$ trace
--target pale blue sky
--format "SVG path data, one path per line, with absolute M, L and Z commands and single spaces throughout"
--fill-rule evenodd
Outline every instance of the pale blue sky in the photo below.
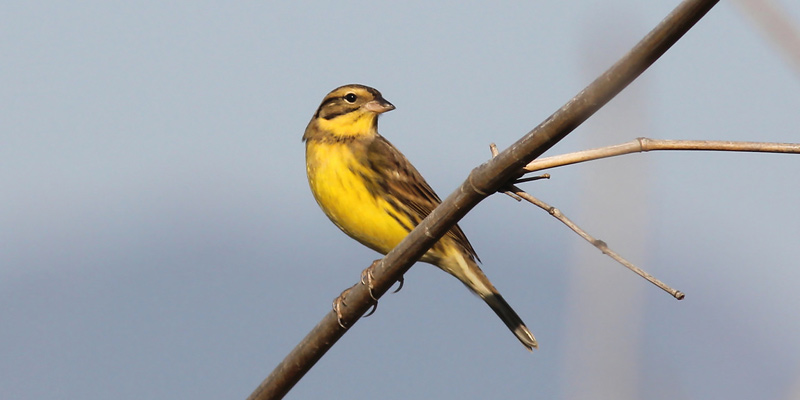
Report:
M 382 117 L 380 131 L 408 156 L 443 198 L 489 155 L 488 143 L 508 146 L 574 95 L 669 12 L 678 1 L 617 1 L 507 3 L 449 2 L 244 3 L 182 2 L 4 2 L 0 7 L 0 345 L 0 392 L 5 399 L 105 399 L 244 398 L 330 308 L 330 303 L 377 255 L 341 234 L 318 209 L 307 187 L 300 136 L 323 95 L 340 84 L 361 83 L 378 88 L 398 109 Z M 800 395 L 800 271 L 797 253 L 800 240 L 800 157 L 791 155 L 684 153 L 657 153 L 555 170 L 552 180 L 525 186 L 555 205 L 643 267 L 688 294 L 680 303 L 592 251 L 577 264 L 575 254 L 589 247 L 546 214 L 498 195 L 480 204 L 461 224 L 484 262 L 484 270 L 536 335 L 542 349 L 528 354 L 487 307 L 451 277 L 423 263 L 411 269 L 402 292 L 384 297 L 376 314 L 358 323 L 289 394 L 289 399 L 381 397 L 385 399 L 550 398 L 602 397 L 617 398 L 750 398 L 785 399 Z M 605 136 L 630 102 L 642 106 L 633 137 L 800 142 L 800 77 L 738 9 L 724 1 L 635 84 L 550 153 L 562 153 L 619 141 Z M 635 289 L 636 319 L 601 318 L 575 325 L 574 311 L 589 309 L 575 302 L 574 277 L 591 270 L 603 275 L 604 284 Z M 638 166 L 641 178 L 616 180 L 604 200 L 643 192 L 642 209 L 606 212 L 622 225 L 647 220 L 641 230 L 619 229 L 616 223 L 592 223 L 592 201 L 583 187 L 605 162 Z M 595 387 L 578 366 L 596 361 L 570 353 L 574 348 L 603 349 L 615 334 L 631 336 L 630 354 L 605 360 L 598 369 L 634 362 L 637 373 L 619 394 Z M 793 21 L 800 21 L 800 4 L 782 1 Z

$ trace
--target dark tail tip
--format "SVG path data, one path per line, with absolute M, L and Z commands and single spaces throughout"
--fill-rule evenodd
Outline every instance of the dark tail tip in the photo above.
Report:
M 500 294 L 491 294 L 484 297 L 485 301 L 526 348 L 531 351 L 538 348 L 538 343 L 533 335 L 521 319 Z

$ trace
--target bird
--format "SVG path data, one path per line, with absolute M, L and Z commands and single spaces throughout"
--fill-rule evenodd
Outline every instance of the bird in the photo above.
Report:
M 307 178 L 314 198 L 327 217 L 343 232 L 362 244 L 384 255 L 401 242 L 441 201 L 439 197 L 407 158 L 386 139 L 378 133 L 377 125 L 380 114 L 396 109 L 394 105 L 385 99 L 377 89 L 358 84 L 350 84 L 336 88 L 325 96 L 306 128 L 302 139 L 305 144 Z M 460 227 L 456 224 L 418 260 L 434 265 L 458 279 L 490 307 L 529 351 L 538 347 L 536 339 L 519 316 L 504 299 L 479 267 L 477 254 Z

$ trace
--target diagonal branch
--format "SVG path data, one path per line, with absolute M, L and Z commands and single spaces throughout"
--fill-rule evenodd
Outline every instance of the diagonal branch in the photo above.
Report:
M 597 239 L 590 235 L 563 214 L 560 210 L 529 194 L 515 185 L 510 185 L 508 188 L 509 192 L 541 208 L 560 221 L 584 239 L 600 250 L 603 254 L 607 255 L 638 275 L 671 295 L 678 300 L 682 300 L 685 296 L 683 292 L 674 289 L 664 283 L 627 260 L 617 253 L 609 248 L 605 242 Z
M 543 122 L 510 147 L 496 157 L 474 169 L 465 182 L 425 219 L 395 248 L 386 255 L 374 268 L 372 294 L 379 298 L 441 237 L 467 213 L 482 200 L 519 176 L 522 167 L 549 149 L 592 115 L 627 86 L 660 57 L 716 4 L 719 0 L 685 0 L 633 48 L 608 70 Z M 329 312 L 254 391 L 249 398 L 253 400 L 278 399 L 283 397 L 347 330 L 341 326 L 335 312 Z M 347 327 L 351 326 L 365 313 L 372 303 L 370 291 L 365 285 L 356 284 L 347 295 L 347 306 L 342 309 L 342 323 Z

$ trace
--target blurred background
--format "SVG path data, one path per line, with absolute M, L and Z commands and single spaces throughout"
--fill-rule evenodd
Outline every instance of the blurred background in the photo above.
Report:
M 678 1 L 603 1 L 502 3 L 261 2 L 9 2 L 0 5 L 0 389 L 6 399 L 92 399 L 245 398 L 329 309 L 333 298 L 355 282 L 377 254 L 346 237 L 320 212 L 307 187 L 301 133 L 326 92 L 342 84 L 359 82 L 378 88 L 398 109 L 381 117 L 380 132 L 406 154 L 443 198 L 456 188 L 473 167 L 490 158 L 489 142 L 505 149 L 587 85 L 672 10 Z M 800 398 L 800 303 L 798 253 L 800 242 L 800 159 L 797 155 L 657 152 L 555 169 L 550 180 L 526 184 L 525 189 L 554 205 L 622 255 L 688 295 L 680 303 L 608 259 L 542 211 L 500 195 L 486 199 L 460 222 L 483 261 L 484 270 L 536 335 L 541 349 L 529 354 L 480 300 L 447 274 L 422 263 L 409 270 L 403 291 L 383 298 L 377 314 L 356 324 L 286 398 L 552 398 L 557 399 Z M 547 154 L 558 154 L 627 141 L 635 137 L 800 142 L 800 68 L 762 27 L 779 27 L 775 19 L 761 25 L 752 10 L 772 6 L 790 23 L 800 22 L 800 2 L 721 3 L 634 84 Z

